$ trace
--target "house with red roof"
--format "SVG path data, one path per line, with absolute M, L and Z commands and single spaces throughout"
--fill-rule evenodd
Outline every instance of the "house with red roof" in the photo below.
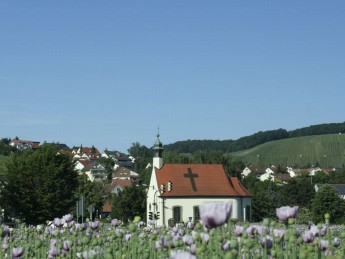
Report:
M 26 149 L 30 149 L 34 150 L 39 148 L 39 146 L 40 142 L 36 141 L 27 140 L 13 139 L 9 144 L 10 146 L 15 147 L 20 150 Z
M 101 154 L 98 149 L 93 146 L 91 148 L 89 147 L 84 147 L 80 146 L 79 148 L 75 148 L 72 150 L 72 154 L 73 154 L 75 159 L 83 158 L 88 159 L 97 159 L 101 157 Z
M 151 175 L 150 183 L 147 194 L 147 218 L 155 219 L 157 225 L 171 226 L 171 224 L 185 223 L 189 221 L 196 221 L 200 219 L 199 208 L 200 204 L 215 202 L 232 202 L 232 214 L 231 218 L 242 220 L 250 220 L 251 216 L 251 204 L 252 196 L 239 181 L 237 177 L 228 177 L 222 165 L 220 164 L 163 164 L 162 151 L 163 153 L 163 146 L 159 139 L 159 135 L 157 135 L 157 140 L 154 144 L 153 151 L 154 149 L 153 168 Z

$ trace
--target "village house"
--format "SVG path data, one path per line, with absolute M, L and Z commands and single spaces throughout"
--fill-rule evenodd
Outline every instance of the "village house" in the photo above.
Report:
M 121 179 L 124 180 L 129 180 L 134 183 L 139 183 L 139 174 L 125 167 L 121 166 L 115 169 L 112 174 L 112 179 L 115 180 Z
M 96 181 L 102 181 L 107 179 L 107 171 L 104 166 L 98 163 L 94 160 L 84 159 L 78 159 L 75 165 L 75 169 L 81 174 L 85 174 L 91 182 Z
M 20 150 L 26 149 L 30 149 L 34 150 L 38 148 L 39 148 L 39 146 L 40 142 L 36 141 L 26 140 L 13 139 L 9 144 L 11 146 L 16 148 Z
M 242 220 L 251 220 L 251 202 L 252 196 L 239 181 L 237 177 L 228 177 L 222 165 L 218 164 L 163 164 L 162 151 L 163 153 L 163 146 L 159 139 L 159 135 L 157 135 L 157 139 L 154 145 L 153 167 L 147 195 L 147 219 L 152 218 L 156 220 L 157 225 L 171 226 L 179 223 L 191 221 L 196 221 L 200 219 L 199 212 L 199 207 L 201 204 L 215 202 L 232 202 L 232 213 L 231 218 Z

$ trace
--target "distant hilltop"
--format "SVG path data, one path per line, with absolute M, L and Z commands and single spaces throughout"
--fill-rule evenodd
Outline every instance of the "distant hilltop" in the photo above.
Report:
M 308 127 L 305 127 L 290 131 L 283 129 L 272 130 L 266 131 L 260 131 L 254 134 L 248 136 L 242 137 L 236 140 L 190 140 L 180 141 L 170 144 L 165 145 L 165 150 L 178 152 L 179 153 L 191 153 L 199 151 L 213 151 L 215 150 L 227 153 L 230 153 L 249 149 L 262 144 L 272 141 L 293 138 L 297 137 L 321 135 L 336 134 L 340 134 L 345 133 L 345 122 L 341 123 L 335 123 L 312 125 Z

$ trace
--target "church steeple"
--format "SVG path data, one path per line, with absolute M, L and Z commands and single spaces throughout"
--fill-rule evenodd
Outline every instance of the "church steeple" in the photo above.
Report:
M 153 166 L 159 169 L 163 166 L 163 160 L 162 156 L 163 150 L 164 150 L 163 145 L 159 138 L 160 134 L 159 133 L 159 127 L 156 137 L 157 135 L 157 139 L 154 143 L 153 147 L 154 153 L 153 162 Z

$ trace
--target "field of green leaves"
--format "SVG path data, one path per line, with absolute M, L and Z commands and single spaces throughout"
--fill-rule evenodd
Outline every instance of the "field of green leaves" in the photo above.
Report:
M 317 163 L 322 167 L 342 167 L 345 163 L 345 134 L 332 134 L 328 135 L 323 135 L 299 137 L 273 141 L 266 143 L 244 151 L 237 152 L 230 154 L 235 158 L 239 158 L 245 163 L 251 163 L 260 166 L 268 166 L 272 164 L 286 166 L 292 166 L 296 165 L 302 167 L 308 164 L 312 165 Z

